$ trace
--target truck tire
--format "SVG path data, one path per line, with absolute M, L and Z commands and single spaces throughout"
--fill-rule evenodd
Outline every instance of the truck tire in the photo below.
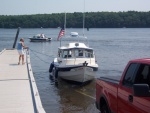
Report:
M 107 104 L 103 104 L 101 109 L 101 113 L 110 113 L 108 108 Z

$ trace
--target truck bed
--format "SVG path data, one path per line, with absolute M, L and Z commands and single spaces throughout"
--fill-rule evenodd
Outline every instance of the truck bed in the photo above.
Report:
M 108 82 L 115 83 L 115 84 L 119 84 L 119 82 L 121 78 L 121 76 L 104 76 L 106 77 L 102 76 L 101 77 L 96 79 L 101 80 Z

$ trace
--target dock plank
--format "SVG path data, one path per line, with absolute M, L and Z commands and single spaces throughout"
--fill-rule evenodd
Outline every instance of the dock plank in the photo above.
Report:
M 33 89 L 31 88 L 30 79 L 28 73 L 29 69 L 28 71 L 27 63 L 23 65 L 18 65 L 18 55 L 19 57 L 17 50 L 13 49 L 15 50 L 4 50 L 4 51 L 0 53 L 0 113 L 34 113 L 38 111 L 39 110 L 35 110 L 35 103 L 32 95 Z

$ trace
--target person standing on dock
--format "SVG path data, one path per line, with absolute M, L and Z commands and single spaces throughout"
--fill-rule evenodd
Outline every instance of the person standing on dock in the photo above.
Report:
M 24 49 L 28 49 L 28 47 L 24 45 L 24 39 L 22 38 L 21 38 L 19 43 L 18 41 L 17 51 L 18 49 L 19 56 L 19 60 L 18 64 L 19 66 L 20 62 L 22 58 L 22 65 L 25 64 L 24 59 L 24 53 L 25 55 Z

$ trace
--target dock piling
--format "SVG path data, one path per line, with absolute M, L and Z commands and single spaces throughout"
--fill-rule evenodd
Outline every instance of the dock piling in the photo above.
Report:
M 13 48 L 15 48 L 18 37 L 20 31 L 20 27 L 18 27 L 16 35 L 13 46 Z

